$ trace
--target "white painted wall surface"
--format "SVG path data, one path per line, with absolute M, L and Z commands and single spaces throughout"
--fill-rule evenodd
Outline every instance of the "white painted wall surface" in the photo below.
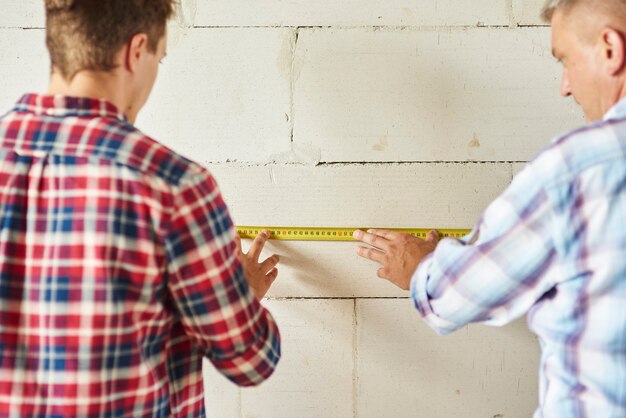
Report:
M 550 31 L 538 17 L 542 0 L 427 1 L 423 0 L 265 0 L 183 0 L 181 13 L 170 26 L 168 55 L 149 103 L 137 124 L 162 142 L 208 166 L 216 176 L 237 223 L 259 225 L 414 227 L 472 227 L 485 206 L 507 186 L 513 176 L 555 135 L 583 123 L 582 114 L 571 101 L 558 97 L 560 70 L 549 53 Z M 421 322 L 406 294 L 375 277 L 376 266 L 355 256 L 353 243 L 272 242 L 267 249 L 282 256 L 280 276 L 266 303 L 281 325 L 284 356 L 274 377 L 256 389 L 238 389 L 206 365 L 205 380 L 208 416 L 222 418 L 360 417 L 487 418 L 519 418 L 531 416 L 537 402 L 538 345 L 522 320 L 500 329 L 471 325 L 448 337 L 438 337 Z M 45 91 L 48 62 L 44 42 L 42 0 L 3 0 L 8 6 L 0 17 L 0 109 L 8 109 L 23 91 Z
M 527 26 L 544 25 L 549 25 L 541 19 L 541 12 L 545 2 L 544 0 L 513 0 L 513 17 L 515 22 L 519 25 Z

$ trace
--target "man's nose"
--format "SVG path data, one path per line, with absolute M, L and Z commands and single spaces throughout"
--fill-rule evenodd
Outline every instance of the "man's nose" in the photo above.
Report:
M 564 70 L 562 77 L 560 89 L 560 92 L 563 97 L 567 97 L 571 95 L 572 93 L 570 84 L 569 79 L 566 72 Z

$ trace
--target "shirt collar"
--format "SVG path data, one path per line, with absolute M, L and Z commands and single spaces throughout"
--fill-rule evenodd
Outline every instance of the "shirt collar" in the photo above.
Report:
M 615 119 L 626 118 L 626 97 L 624 97 L 610 109 L 604 116 L 603 120 L 608 121 L 606 120 Z
M 127 121 L 126 117 L 121 113 L 115 105 L 104 99 L 97 99 L 82 97 L 75 97 L 59 95 L 50 95 L 26 94 L 16 104 L 14 110 L 33 113 L 37 115 L 52 116 L 58 117 L 77 116 L 85 117 L 86 116 L 112 118 Z

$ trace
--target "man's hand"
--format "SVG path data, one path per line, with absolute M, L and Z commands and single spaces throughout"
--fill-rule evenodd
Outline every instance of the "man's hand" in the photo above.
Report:
M 404 290 L 409 290 L 411 279 L 417 267 L 424 257 L 434 251 L 439 241 L 438 231 L 430 231 L 425 240 L 403 233 L 386 230 L 370 230 L 366 232 L 357 229 L 353 235 L 356 240 L 369 244 L 375 248 L 363 247 L 357 247 L 357 255 L 378 262 L 383 266 L 377 270 L 378 277 L 386 279 Z
M 274 254 L 262 262 L 259 262 L 259 258 L 265 244 L 270 235 L 268 231 L 262 231 L 253 241 L 249 249 L 248 253 L 243 253 L 241 246 L 241 240 L 239 236 L 235 237 L 239 255 L 248 284 L 256 297 L 260 301 L 265 295 L 278 275 L 278 271 L 276 267 L 279 261 L 278 255 Z

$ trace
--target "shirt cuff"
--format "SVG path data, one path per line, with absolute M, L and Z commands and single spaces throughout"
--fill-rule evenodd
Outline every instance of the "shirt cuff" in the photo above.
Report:
M 415 306 L 426 323 L 439 335 L 446 335 L 456 330 L 461 327 L 454 323 L 441 318 L 434 312 L 427 289 L 429 280 L 431 279 L 430 274 L 434 260 L 434 252 L 425 257 L 421 262 L 415 272 L 411 281 L 410 292 Z
M 261 307 L 261 313 L 265 326 L 263 334 L 256 336 L 256 340 L 244 351 L 237 354 L 229 358 L 219 358 L 215 356 L 207 356 L 213 364 L 223 375 L 236 384 L 240 386 L 257 386 L 272 375 L 281 356 L 280 333 L 277 325 L 270 313 L 263 307 Z

